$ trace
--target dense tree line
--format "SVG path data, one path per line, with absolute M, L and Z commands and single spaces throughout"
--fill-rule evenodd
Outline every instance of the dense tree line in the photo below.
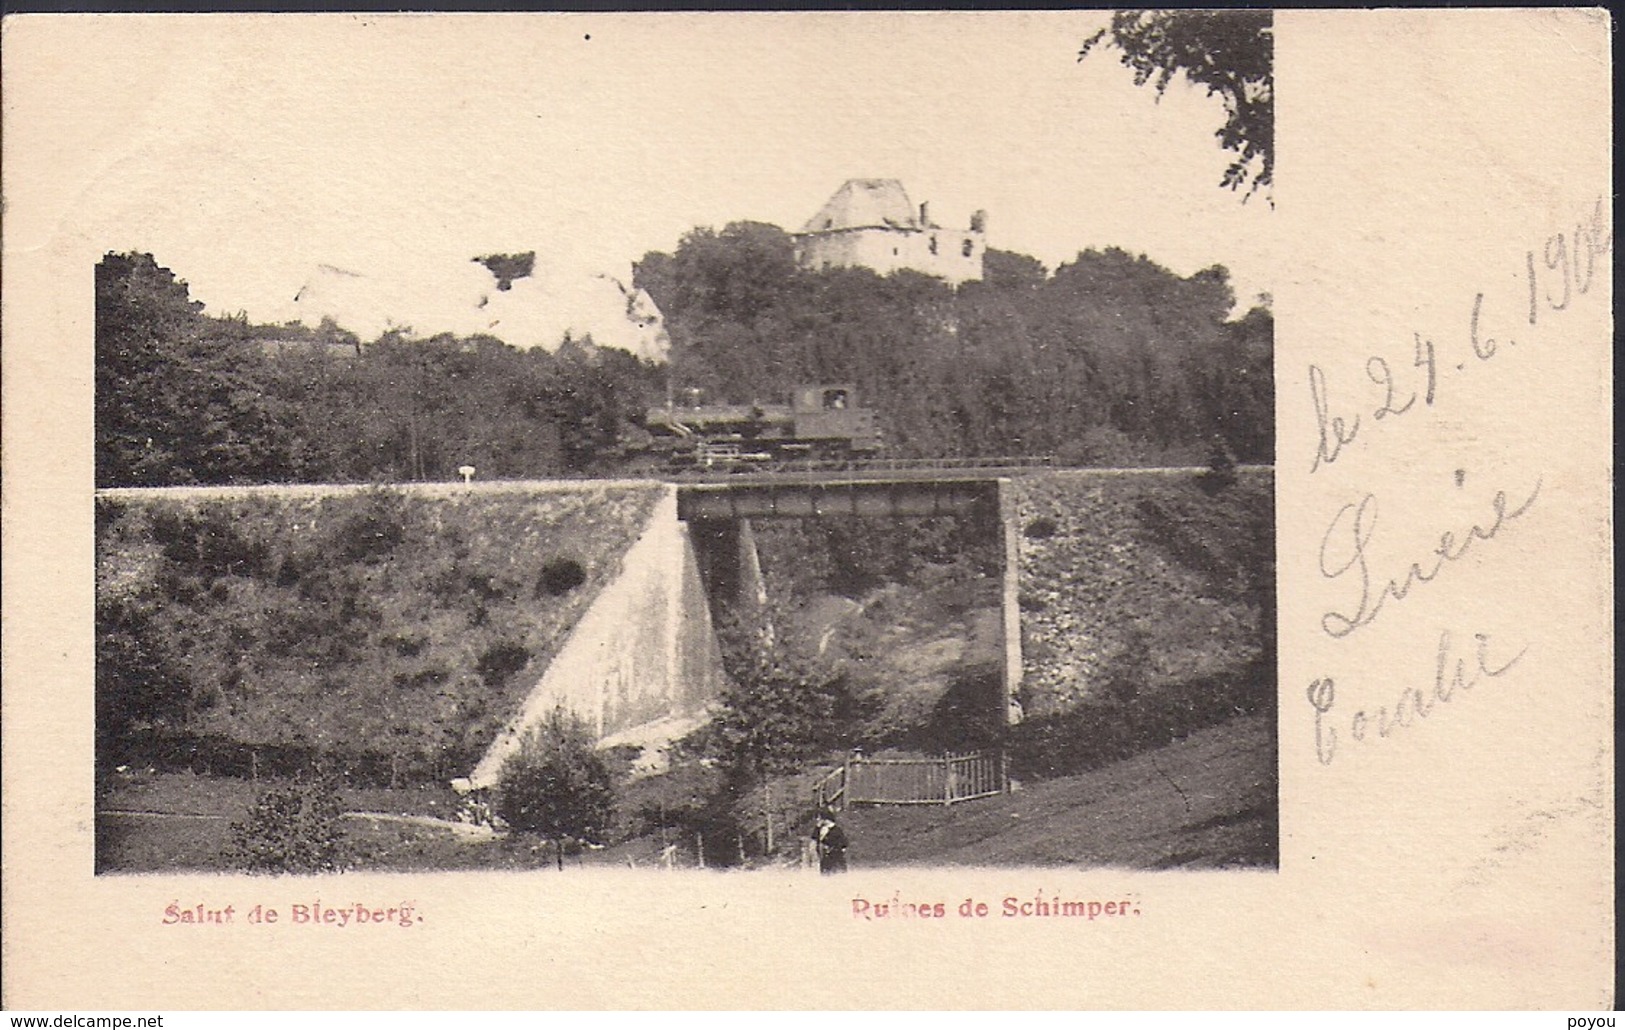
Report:
M 1202 462 L 1221 454 L 1234 461 L 1269 462 L 1273 452 L 1272 315 L 1264 305 L 1231 319 L 1235 299 L 1222 266 L 1184 277 L 1122 250 L 1087 251 L 1050 273 L 1032 257 L 990 250 L 984 280 L 954 288 L 935 278 L 905 272 L 882 277 L 864 269 L 801 270 L 786 232 L 757 222 L 687 233 L 674 254 L 650 253 L 637 265 L 636 280 L 664 310 L 673 344 L 669 370 L 590 342 L 565 340 L 555 352 L 516 349 L 493 337 L 413 339 L 395 332 L 364 344 L 332 324 L 269 326 L 205 315 L 182 281 L 147 254 L 109 254 L 96 268 L 96 445 L 98 486 L 448 480 L 469 464 L 485 479 L 614 472 L 635 456 L 643 410 L 669 392 L 696 389 L 715 401 L 781 401 L 795 383 L 853 381 L 880 417 L 890 454 L 909 457 L 1053 454 L 1075 464 Z
M 492 337 L 411 339 L 393 332 L 365 345 L 329 323 L 320 327 L 251 325 L 245 318 L 210 318 L 182 281 L 147 254 L 109 254 L 96 268 L 96 477 L 98 487 L 273 482 L 357 482 L 455 479 L 460 465 L 474 465 L 482 478 L 518 478 L 602 471 L 616 462 L 626 430 L 662 389 L 660 370 L 621 351 L 568 340 L 554 353 L 516 349 Z
M 879 411 L 891 454 L 910 457 L 1054 454 L 1080 464 L 1208 460 L 1217 451 L 1239 461 L 1269 462 L 1273 453 L 1272 314 L 1260 304 L 1233 321 L 1234 298 L 1225 269 L 1216 266 L 1182 278 L 1146 258 L 1115 249 L 1084 252 L 1052 273 L 1027 255 L 989 250 L 984 280 L 953 288 L 934 278 L 905 272 L 882 277 L 864 269 L 800 270 L 788 234 L 762 223 L 733 223 L 720 232 L 701 228 L 686 235 L 674 254 L 650 253 L 637 266 L 636 282 L 662 306 L 672 338 L 672 379 L 713 399 L 738 403 L 781 400 L 797 382 L 851 381 Z

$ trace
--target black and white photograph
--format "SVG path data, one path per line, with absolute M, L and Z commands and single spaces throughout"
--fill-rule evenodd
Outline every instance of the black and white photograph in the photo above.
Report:
M 60 1025 L 190 1026 L 225 1013 L 349 1012 L 358 1026 L 480 1012 L 496 1027 L 545 1011 L 684 1010 L 828 1021 L 845 1011 L 1251 1012 L 1558 1009 L 1577 1030 L 1615 1004 L 1611 15 L 1589 9 L 1139 9 L 9 14 L 0 22 L 3 638 L 0 1006 Z
M 1276 863 L 1273 310 L 1265 260 L 1273 195 L 1271 12 L 1135 12 L 999 18 L 986 36 L 930 17 L 724 19 L 670 47 L 660 19 L 537 18 L 490 39 L 482 77 L 440 65 L 358 69 L 275 62 L 218 59 L 230 105 L 173 109 L 176 130 L 216 137 L 218 161 L 161 171 L 191 203 L 139 213 L 95 267 L 96 869 L 102 873 L 487 869 L 839 870 L 897 865 L 1273 869 Z M 351 20 L 358 46 L 388 25 Z

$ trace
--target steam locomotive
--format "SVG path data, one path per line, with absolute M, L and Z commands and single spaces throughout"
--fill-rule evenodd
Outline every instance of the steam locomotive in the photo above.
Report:
M 692 396 L 687 407 L 673 404 L 648 410 L 644 425 L 653 438 L 653 450 L 664 455 L 669 466 L 706 469 L 769 466 L 800 461 L 838 461 L 873 457 L 883 448 L 874 410 L 857 406 L 857 389 L 849 384 L 814 384 L 794 387 L 787 404 L 707 405 Z

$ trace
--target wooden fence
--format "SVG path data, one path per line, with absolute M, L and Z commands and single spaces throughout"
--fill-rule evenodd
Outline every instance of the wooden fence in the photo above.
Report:
M 856 804 L 950 804 L 1005 792 L 1009 786 L 1003 753 L 997 752 L 977 752 L 968 754 L 925 758 L 871 758 L 855 756 L 826 776 L 815 787 L 815 801 L 819 807 L 837 810 Z

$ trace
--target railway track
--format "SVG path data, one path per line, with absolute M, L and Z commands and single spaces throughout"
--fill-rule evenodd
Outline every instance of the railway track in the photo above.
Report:
M 592 475 L 553 475 L 545 479 L 487 479 L 466 483 L 455 481 L 394 481 L 386 484 L 344 483 L 295 483 L 217 486 L 99 487 L 95 494 L 111 499 L 169 495 L 179 496 L 228 497 L 267 493 L 313 496 L 345 491 L 358 492 L 384 485 L 432 493 L 455 494 L 467 491 L 540 490 L 570 491 L 588 483 L 625 486 L 661 482 L 679 485 L 821 482 L 1009 477 L 1037 474 L 1119 477 L 1202 474 L 1211 470 L 1204 466 L 1107 467 L 1064 465 L 1050 456 L 934 459 L 877 459 L 754 463 L 676 470 L 661 465 Z M 1236 472 L 1242 476 L 1272 469 L 1270 465 L 1237 464 Z
M 902 459 L 885 458 L 817 460 L 804 459 L 762 462 L 742 461 L 678 468 L 653 468 L 639 475 L 678 482 L 730 482 L 749 477 L 780 479 L 785 477 L 824 478 L 843 476 L 859 478 L 895 478 L 933 477 L 960 472 L 987 474 L 1018 473 L 1063 468 L 1054 457 L 1046 456 Z
M 678 485 L 860 481 L 865 480 L 937 480 L 1002 478 L 1036 474 L 1073 474 L 1111 477 L 1155 475 L 1199 475 L 1212 471 L 1208 466 L 1109 467 L 1065 465 L 1051 456 L 935 459 L 873 459 L 838 461 L 793 461 L 678 470 L 660 468 L 637 472 L 637 477 L 661 480 Z M 1239 475 L 1249 475 L 1273 466 L 1248 464 L 1234 466 Z

